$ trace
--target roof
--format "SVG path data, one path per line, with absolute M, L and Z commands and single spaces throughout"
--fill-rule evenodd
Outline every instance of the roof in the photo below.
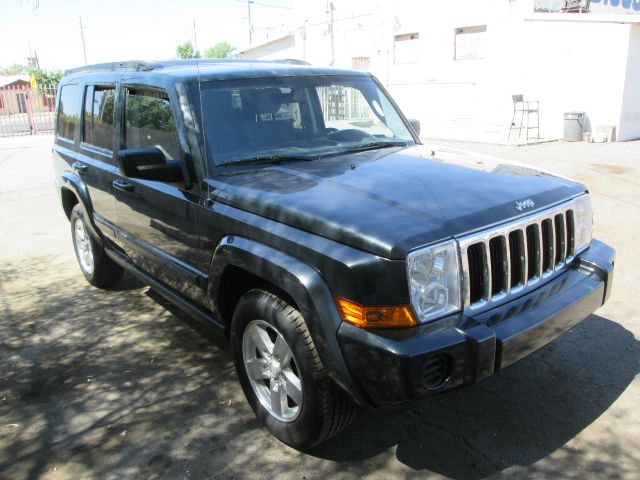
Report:
M 250 44 L 235 50 L 240 55 L 246 54 L 254 50 L 262 49 L 262 48 L 281 43 L 284 41 L 288 41 L 293 40 L 295 43 L 295 36 L 293 32 L 289 32 L 277 38 L 269 39 L 263 43 L 255 44 Z
M 65 71 L 65 76 L 105 72 L 128 74 L 135 72 L 140 76 L 144 76 L 146 72 L 166 76 L 170 76 L 186 80 L 219 80 L 284 76 L 315 75 L 349 75 L 366 76 L 366 73 L 339 69 L 301 65 L 295 60 L 272 60 L 234 59 L 188 59 L 190 60 L 142 61 L 138 60 L 91 65 Z
M 19 81 L 28 82 L 30 81 L 30 76 L 28 75 L 12 75 L 10 76 L 0 76 L 0 87 L 3 87 Z

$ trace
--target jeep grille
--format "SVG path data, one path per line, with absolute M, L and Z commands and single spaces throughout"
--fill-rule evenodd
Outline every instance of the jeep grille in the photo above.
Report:
M 571 201 L 561 205 L 520 219 L 514 222 L 459 239 L 462 262 L 463 279 L 462 286 L 463 305 L 465 310 L 475 310 L 486 309 L 533 288 L 541 281 L 558 274 L 573 260 L 575 253 L 575 231 L 574 216 L 575 202 Z

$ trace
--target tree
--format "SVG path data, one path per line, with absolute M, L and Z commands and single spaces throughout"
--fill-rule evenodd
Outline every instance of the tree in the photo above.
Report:
M 63 73 L 62 71 L 54 70 L 50 71 L 39 69 L 30 69 L 29 72 L 36 80 L 38 84 L 49 85 L 56 85 L 59 83 Z
M 6 76 L 15 75 L 22 75 L 30 73 L 29 68 L 25 65 L 18 64 L 14 64 L 7 67 L 0 69 L 0 75 Z
M 182 59 L 201 58 L 200 52 L 196 51 L 191 41 L 187 41 L 178 45 L 176 48 L 176 53 L 177 57 Z
M 51 70 L 51 71 L 29 67 L 25 65 L 17 64 L 13 64 L 13 65 L 0 69 L 0 75 L 4 76 L 19 75 L 28 75 L 33 76 L 38 84 L 51 85 L 56 85 L 60 82 L 63 72 L 58 70 Z
M 232 56 L 231 53 L 234 49 L 228 42 L 220 42 L 215 45 L 209 48 L 205 51 L 204 58 L 229 58 Z

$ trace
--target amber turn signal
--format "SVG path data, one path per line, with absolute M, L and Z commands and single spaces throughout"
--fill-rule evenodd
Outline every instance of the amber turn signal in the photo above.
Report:
M 363 306 L 359 304 L 334 295 L 342 320 L 361 328 L 400 328 L 416 326 L 417 324 L 409 305 L 391 306 Z

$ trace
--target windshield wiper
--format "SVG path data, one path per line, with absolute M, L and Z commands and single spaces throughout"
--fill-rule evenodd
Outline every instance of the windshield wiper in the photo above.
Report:
M 395 141 L 382 141 L 378 142 L 373 142 L 362 145 L 355 146 L 348 149 L 343 153 L 357 152 L 362 151 L 378 149 L 400 146 L 407 146 L 407 142 Z
M 252 164 L 275 163 L 291 161 L 307 161 L 312 160 L 316 157 L 300 156 L 291 156 L 269 155 L 267 156 L 256 156 L 224 163 L 220 166 L 225 166 L 241 164 Z

